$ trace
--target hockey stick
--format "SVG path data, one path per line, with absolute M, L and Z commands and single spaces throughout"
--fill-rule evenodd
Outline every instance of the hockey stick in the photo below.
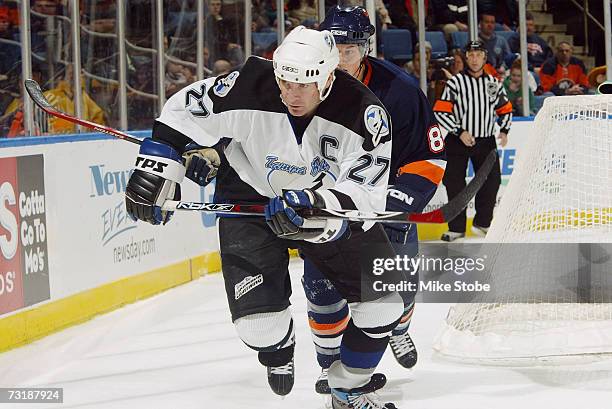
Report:
M 364 222 L 368 221 L 390 223 L 420 223 L 438 224 L 445 223 L 455 218 L 469 203 L 487 179 L 496 162 L 497 152 L 493 149 L 488 155 L 480 168 L 466 188 L 450 201 L 438 209 L 426 213 L 398 212 L 387 211 L 383 212 L 363 212 L 356 210 L 306 209 L 299 210 L 298 213 L 304 217 L 315 219 L 338 219 Z M 222 204 L 176 201 L 166 201 L 162 207 L 163 210 L 170 210 L 203 211 L 207 212 L 239 214 L 253 216 L 264 216 L 264 205 Z
M 307 209 L 300 210 L 300 214 L 309 218 L 332 219 L 339 219 L 355 221 L 369 221 L 391 223 L 427 223 L 436 224 L 445 223 L 455 218 L 468 204 L 485 182 L 496 161 L 496 150 L 492 150 L 488 155 L 477 173 L 464 190 L 449 202 L 440 208 L 426 213 L 396 212 L 362 212 L 355 210 Z M 118 130 L 74 117 L 54 108 L 44 96 L 38 83 L 28 78 L 25 82 L 26 90 L 35 103 L 42 109 L 49 114 L 103 133 L 137 144 L 141 144 L 140 140 Z M 224 204 L 206 203 L 168 200 L 162 205 L 163 210 L 171 210 L 200 211 L 227 214 L 239 214 L 247 216 L 264 216 L 264 205 Z
M 113 136 L 117 138 L 131 142 L 140 145 L 142 141 L 118 130 L 75 117 L 61 111 L 52 106 L 44 96 L 39 84 L 35 81 L 27 78 L 24 82 L 25 89 L 37 106 L 48 114 L 76 124 L 81 125 L 87 128 Z

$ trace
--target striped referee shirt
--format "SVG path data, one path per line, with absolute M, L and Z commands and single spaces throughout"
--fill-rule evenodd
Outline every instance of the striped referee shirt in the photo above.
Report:
M 465 130 L 475 137 L 490 137 L 494 136 L 496 120 L 498 121 L 502 132 L 508 133 L 512 119 L 512 104 L 508 101 L 505 90 L 500 82 L 491 75 L 484 73 L 477 79 L 466 72 L 462 72 L 449 79 L 440 99 L 436 102 L 433 109 L 438 122 L 452 134 L 459 135 Z

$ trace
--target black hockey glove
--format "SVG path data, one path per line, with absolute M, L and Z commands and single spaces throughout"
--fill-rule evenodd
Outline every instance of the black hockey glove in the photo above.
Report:
M 294 240 L 304 240 L 316 243 L 321 243 L 334 240 L 340 237 L 346 229 L 348 222 L 343 220 L 311 220 L 302 217 L 296 212 L 300 209 L 309 208 L 325 208 L 325 200 L 316 192 L 309 189 L 303 190 L 291 190 L 283 191 L 283 195 L 271 199 L 265 210 L 267 224 L 278 237 Z
M 182 163 L 182 159 L 178 152 L 168 145 L 147 138 L 142 143 L 136 160 L 135 169 L 130 178 L 126 190 L 126 209 L 129 216 L 134 220 L 141 220 L 155 225 L 167 223 L 174 212 L 160 210 L 166 199 L 180 200 L 180 185 L 185 173 L 185 168 Z
M 185 162 L 186 171 L 185 176 L 199 185 L 203 187 L 207 186 L 216 175 L 221 162 L 218 152 L 213 148 L 202 147 L 194 143 L 187 146 L 186 151 L 183 155 Z
M 421 211 L 424 205 L 422 196 L 404 184 L 396 184 L 389 187 L 387 193 L 387 203 L 386 207 L 387 211 L 417 212 Z M 417 230 L 415 225 L 411 224 L 398 224 L 391 223 L 387 224 L 383 224 L 384 229 L 391 243 L 405 244 L 417 241 Z

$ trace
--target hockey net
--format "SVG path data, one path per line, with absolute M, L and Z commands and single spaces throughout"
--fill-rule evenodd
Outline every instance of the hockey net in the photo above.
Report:
M 514 364 L 521 365 L 580 362 L 612 356 L 612 265 L 610 252 L 612 239 L 612 95 L 547 98 L 535 121 L 535 131 L 526 146 L 520 150 L 515 169 L 485 241 L 496 250 L 491 258 L 487 281 L 491 283 L 493 292 L 480 294 L 470 303 L 458 304 L 450 308 L 443 327 L 433 345 L 440 356 L 462 361 L 489 364 Z

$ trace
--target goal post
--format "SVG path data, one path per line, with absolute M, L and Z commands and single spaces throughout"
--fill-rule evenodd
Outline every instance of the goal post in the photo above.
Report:
M 518 364 L 559 363 L 597 359 L 612 354 L 612 230 L 612 95 L 549 97 L 536 117 L 530 139 L 517 155 L 516 165 L 485 241 L 496 253 L 489 259 L 489 268 L 486 278 L 494 292 L 480 294 L 470 303 L 458 304 L 450 308 L 443 327 L 433 343 L 438 355 L 456 360 L 488 364 Z

